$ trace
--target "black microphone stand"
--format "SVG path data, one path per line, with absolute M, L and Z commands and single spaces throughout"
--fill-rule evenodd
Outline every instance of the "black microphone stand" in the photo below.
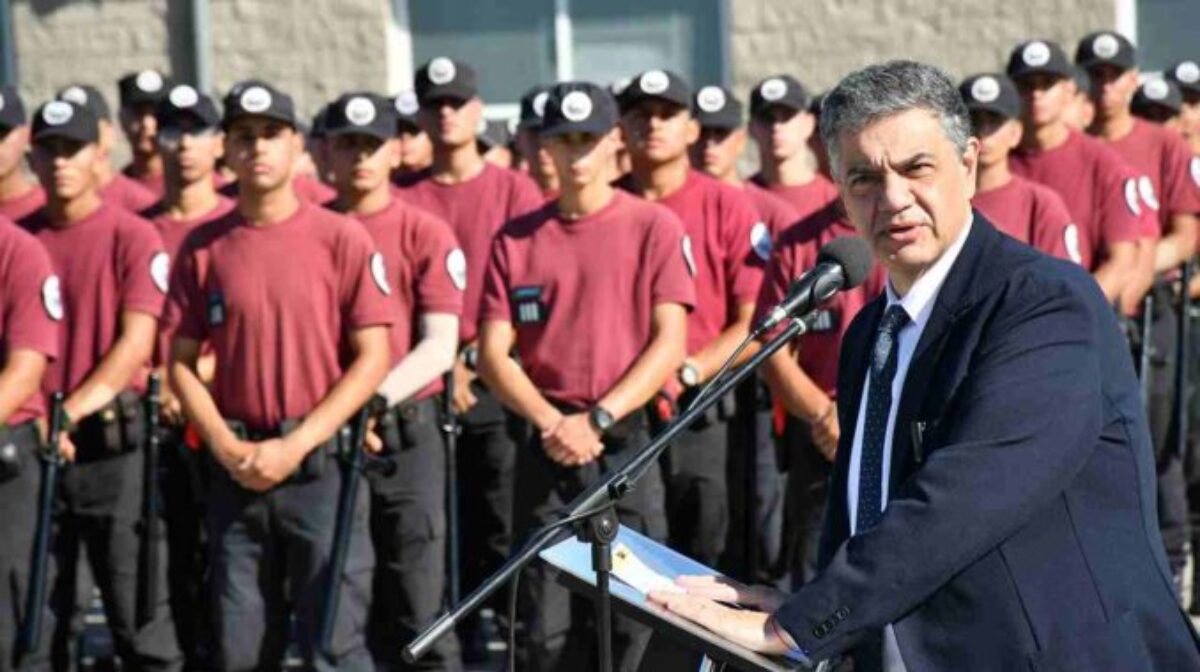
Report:
M 692 405 L 627 462 L 576 498 L 563 518 L 538 530 L 494 573 L 463 600 L 417 636 L 403 651 L 403 658 L 411 664 L 417 661 L 443 636 L 450 632 L 463 617 L 475 609 L 536 558 L 538 553 L 563 538 L 561 528 L 576 523 L 578 537 L 592 544 L 593 569 L 596 573 L 597 596 L 595 602 L 600 672 L 612 672 L 611 629 L 611 597 L 608 589 L 611 572 L 611 543 L 619 530 L 613 507 L 632 487 L 645 470 L 657 461 L 660 455 L 675 437 L 696 421 L 703 413 L 753 372 L 767 359 L 808 328 L 802 317 L 793 317 L 782 331 L 766 343 L 745 365 L 714 378 Z M 749 338 L 758 337 L 758 329 Z

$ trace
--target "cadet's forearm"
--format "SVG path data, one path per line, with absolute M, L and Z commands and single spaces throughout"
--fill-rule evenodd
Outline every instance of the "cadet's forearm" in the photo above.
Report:
M 716 374 L 728 358 L 748 335 L 751 321 L 755 307 L 753 303 L 738 305 L 735 321 L 727 326 L 715 339 L 690 357 L 700 371 L 702 381 L 706 381 Z
M 660 304 L 654 308 L 652 331 L 650 342 L 630 368 L 597 403 L 619 420 L 646 404 L 662 386 L 665 380 L 675 372 L 683 362 L 686 351 L 686 309 L 677 304 Z
M 356 330 L 349 335 L 355 357 L 342 376 L 319 403 L 306 415 L 301 424 L 285 437 L 306 454 L 333 435 L 357 411 L 367 403 L 387 374 L 390 360 L 387 326 L 371 326 Z
M 763 376 L 771 390 L 773 398 L 780 401 L 788 413 L 809 423 L 827 412 L 831 399 L 804 371 L 795 359 L 789 348 L 784 348 L 774 354 L 766 363 L 762 370 Z
M 47 358 L 43 353 L 23 348 L 6 353 L 4 366 L 0 373 L 0 425 L 6 423 L 9 417 L 18 409 L 34 394 L 39 394 L 41 381 L 47 366 Z
M 1157 246 L 1160 241 L 1146 239 L 1139 242 L 1134 270 L 1129 276 L 1121 293 L 1121 308 L 1124 314 L 1131 316 L 1139 313 L 1142 300 L 1152 287 L 1155 273 L 1155 258 Z
M 1132 240 L 1110 245 L 1108 258 L 1093 272 L 1093 276 L 1110 303 L 1120 298 L 1128 283 L 1133 280 L 1133 276 L 1137 271 L 1137 260 L 1138 244 Z
M 1199 220 L 1194 214 L 1178 214 L 1172 216 L 1169 233 L 1156 245 L 1155 272 L 1162 273 L 1176 268 L 1194 255 L 1197 242 L 1197 228 Z
M 196 341 L 176 337 L 172 344 L 170 361 L 168 365 L 168 383 L 178 399 L 186 417 L 201 439 L 212 451 L 219 452 L 236 441 L 236 437 L 226 424 L 208 388 L 199 376 L 198 365 L 200 344 Z
M 479 342 L 478 374 L 488 387 L 506 407 L 532 423 L 540 431 L 545 431 L 556 425 L 562 414 L 538 390 L 524 371 L 509 355 L 515 341 L 515 333 L 510 322 L 487 321 L 482 324 Z
M 421 340 L 399 363 L 388 375 L 379 389 L 379 393 L 386 398 L 389 406 L 405 401 L 423 389 L 452 367 L 456 354 L 458 334 L 458 318 L 450 314 L 431 314 L 421 317 Z
M 117 395 L 129 386 L 134 377 L 152 356 L 158 319 L 149 314 L 125 310 L 121 317 L 121 333 L 97 365 L 77 388 L 69 392 L 63 406 L 66 416 L 73 420 L 79 420 L 92 414 L 111 402 Z

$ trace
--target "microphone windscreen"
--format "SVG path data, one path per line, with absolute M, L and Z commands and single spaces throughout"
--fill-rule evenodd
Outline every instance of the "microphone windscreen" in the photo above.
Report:
M 864 282 L 871 270 L 874 262 L 869 245 L 861 238 L 857 236 L 843 236 L 828 243 L 821 248 L 818 256 L 817 263 L 826 262 L 835 263 L 842 267 L 845 280 L 844 288 L 849 289 L 858 286 Z

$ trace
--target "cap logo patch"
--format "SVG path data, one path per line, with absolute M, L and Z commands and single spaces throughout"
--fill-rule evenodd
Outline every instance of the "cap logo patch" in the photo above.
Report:
M 537 94 L 532 101 L 532 108 L 535 114 L 540 118 L 544 116 L 545 112 L 545 107 L 549 96 L 548 92 L 543 91 Z
M 46 104 L 42 112 L 43 119 L 48 125 L 55 126 L 59 126 L 66 123 L 72 119 L 74 111 L 69 103 L 61 101 L 53 101 Z
M 1164 80 L 1150 80 L 1144 85 L 1143 90 L 1146 97 L 1151 100 L 1158 101 L 1166 99 L 1169 93 L 1169 86 Z
M 756 255 L 763 261 L 768 261 L 772 250 L 772 243 L 770 233 L 765 223 L 760 221 L 753 226 L 750 233 L 750 240 L 751 246 Z
M 692 243 L 690 237 L 685 235 L 682 239 L 681 246 L 684 259 L 690 275 L 694 278 L 697 274 L 697 266 L 694 257 Z
M 706 86 L 700 90 L 697 96 L 697 105 L 703 112 L 713 113 L 717 112 L 724 108 L 727 102 L 725 93 L 719 87 L 713 86 Z
M 376 252 L 371 255 L 369 265 L 372 278 L 380 291 L 386 296 L 391 294 L 391 289 L 386 276 L 386 268 L 383 256 L 380 252 Z
M 347 119 L 356 126 L 364 126 L 374 121 L 376 117 L 376 110 L 374 105 L 368 98 L 357 96 L 347 101 L 344 112 Z
M 1068 256 L 1074 262 L 1078 264 L 1082 264 L 1082 256 L 1080 250 L 1080 244 L 1078 227 L 1073 223 L 1067 225 L 1064 231 L 1064 242 Z
M 88 101 L 88 95 L 85 90 L 78 86 L 71 86 L 63 91 L 59 97 L 60 100 L 74 103 L 81 106 L 87 105 Z
M 1112 59 L 1117 55 L 1120 49 L 1119 43 L 1116 37 L 1111 34 L 1105 33 L 1096 37 L 1092 44 L 1092 51 L 1099 57 L 1105 59 Z
M 170 103 L 178 108 L 190 108 L 197 104 L 199 97 L 197 91 L 192 87 L 188 85 L 179 85 L 172 89 L 168 97 Z
M 465 256 L 461 249 L 457 248 L 448 253 L 445 262 L 446 269 L 449 276 L 455 287 L 460 291 L 465 291 L 467 284 L 467 264 Z
M 1153 184 L 1148 176 L 1142 176 L 1138 181 L 1138 189 L 1142 199 L 1153 211 L 1157 212 L 1160 208 L 1160 204 L 1157 198 Z
M 456 75 L 456 68 L 454 64 L 450 59 L 443 57 L 437 57 L 432 60 L 428 67 L 428 76 L 431 82 L 436 85 L 443 85 L 448 83 L 454 79 Z
M 414 92 L 410 91 L 406 91 L 399 94 L 395 100 L 396 111 L 403 115 L 412 115 L 417 113 L 419 109 L 419 104 Z
M 1141 216 L 1140 198 L 1138 192 L 1137 179 L 1131 178 L 1124 183 L 1124 196 L 1127 207 L 1134 216 Z
M 239 101 L 240 106 L 247 112 L 254 113 L 260 113 L 269 109 L 272 103 L 272 97 L 269 91 L 260 86 L 251 86 L 243 91 L 240 96 Z
M 144 92 L 151 93 L 155 93 L 159 91 L 163 88 L 164 82 L 162 77 L 158 72 L 151 70 L 146 70 L 139 73 L 135 80 L 136 87 Z
M 1027 66 L 1034 67 L 1040 67 L 1045 65 L 1051 60 L 1051 50 L 1045 42 L 1035 41 L 1026 45 L 1022 52 L 1022 60 Z
M 564 117 L 570 121 L 575 122 L 581 122 L 590 117 L 593 111 L 593 104 L 589 96 L 582 91 L 574 91 L 567 94 L 563 99 L 561 105 L 561 110 Z
M 41 290 L 42 299 L 44 308 L 48 316 L 55 321 L 61 321 L 64 316 L 60 280 L 56 275 L 50 275 L 43 283 Z
M 639 82 L 639 86 L 645 93 L 653 95 L 661 94 L 667 90 L 669 86 L 669 77 L 664 71 L 658 70 L 651 70 L 641 75 Z
M 759 89 L 760 94 L 765 101 L 774 102 L 783 98 L 787 92 L 787 86 L 786 82 L 779 78 L 771 78 L 762 83 Z
M 1000 94 L 1000 87 L 999 83 L 994 77 L 988 76 L 984 76 L 977 79 L 972 85 L 970 91 L 972 97 L 977 101 L 983 103 L 990 103 L 996 100 Z
M 1200 82 L 1200 65 L 1192 61 L 1186 61 L 1181 63 L 1176 67 L 1175 74 L 1176 78 L 1182 83 L 1193 84 Z
M 167 293 L 169 284 L 170 266 L 169 256 L 166 252 L 160 251 L 152 257 L 150 265 L 150 275 L 156 287 L 163 293 Z

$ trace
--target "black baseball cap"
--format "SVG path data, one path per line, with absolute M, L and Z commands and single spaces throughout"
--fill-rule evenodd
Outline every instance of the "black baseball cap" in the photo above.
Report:
M 1036 39 L 1020 43 L 1011 51 L 1006 70 L 1006 74 L 1015 81 L 1025 76 L 1037 74 L 1048 74 L 1065 78 L 1073 76 L 1071 64 L 1061 47 L 1053 41 Z
M 125 107 L 143 104 L 157 104 L 163 100 L 173 85 L 170 79 L 157 70 L 148 69 L 137 72 L 129 73 L 122 77 L 118 81 L 119 103 L 121 107 Z
M 295 128 L 299 127 L 292 98 L 269 84 L 260 80 L 247 80 L 235 84 L 225 98 L 222 125 L 227 127 L 240 118 L 251 116 L 261 116 L 285 123 Z
M 313 116 L 307 136 L 312 139 L 321 139 L 327 136 L 327 121 L 330 105 L 326 104 L 321 106 Z
M 197 121 L 205 128 L 215 128 L 220 126 L 221 118 L 215 103 L 211 97 L 198 91 L 190 85 L 181 84 L 172 87 L 166 95 L 161 99 L 156 108 L 156 117 L 160 126 L 169 126 L 176 125 L 182 118 L 191 118 Z
M 520 101 L 520 109 L 517 129 L 523 129 L 536 130 L 542 123 L 545 105 L 549 95 L 550 87 L 543 85 L 536 85 L 525 92 Z
M 1193 60 L 1185 60 L 1174 64 L 1165 71 L 1164 75 L 1166 79 L 1175 83 L 1183 94 L 1191 94 L 1195 96 L 1200 96 L 1200 63 Z
M 743 123 L 743 105 L 729 90 L 719 86 L 710 85 L 703 87 L 696 92 L 693 101 L 693 115 L 702 128 L 735 129 L 741 127 Z
M 1073 79 L 1079 93 L 1090 96 L 1093 88 L 1093 81 L 1091 75 L 1086 69 L 1077 65 L 1073 65 L 1071 78 Z
M 468 64 L 445 57 L 435 57 L 419 68 L 415 77 L 415 91 L 421 104 L 431 101 L 447 98 L 470 100 L 478 95 L 477 78 L 474 69 Z
M 1019 96 L 1015 86 L 1006 75 L 995 73 L 984 73 L 969 77 L 960 84 L 959 91 L 966 106 L 969 111 L 981 110 L 996 114 L 1007 119 L 1018 118 L 1021 112 L 1021 105 Z
M 807 111 L 810 103 L 807 93 L 798 80 L 788 74 L 781 74 L 764 79 L 754 86 L 751 94 L 750 103 L 751 116 L 759 116 L 772 107 L 781 107 L 796 111 Z
M 622 106 L 633 106 L 646 99 L 661 99 L 691 109 L 691 89 L 685 80 L 677 74 L 668 70 L 655 69 L 646 71 L 633 78 L 629 84 L 621 93 L 622 101 Z
M 1082 38 L 1077 47 L 1075 55 L 1075 61 L 1079 66 L 1088 69 L 1098 65 L 1112 65 L 1124 70 L 1136 67 L 1136 49 L 1127 38 L 1113 31 L 1098 31 L 1089 34 Z
M 414 91 L 404 91 L 393 97 L 393 107 L 397 116 L 397 130 L 404 129 L 420 129 L 419 125 L 417 121 L 417 115 L 420 108 L 418 99 Z
M 1179 86 L 1174 82 L 1167 79 L 1152 79 L 1144 82 L 1139 86 L 1131 102 L 1131 109 L 1135 114 L 1156 108 L 1162 108 L 1168 110 L 1172 115 L 1180 112 L 1183 104 L 1183 98 Z
M 630 104 L 626 94 L 632 81 L 631 77 L 622 77 L 611 82 L 607 89 L 617 102 L 620 109 L 624 112 Z
M 85 84 L 75 84 L 62 88 L 55 96 L 56 100 L 71 102 L 88 108 L 97 120 L 111 120 L 112 116 L 110 107 L 104 95 L 93 86 Z
M 24 125 L 27 121 L 26 111 L 22 99 L 15 87 L 0 86 L 0 128 L 9 129 Z
M 604 134 L 616 126 L 620 115 L 616 101 L 606 89 L 588 82 L 565 82 L 556 85 L 550 89 L 545 107 L 543 120 L 540 130 L 540 136 L 547 137 L 571 133 Z
M 494 119 L 492 120 L 481 120 L 477 134 L 477 142 L 481 144 L 485 150 L 500 146 L 507 146 L 512 139 L 508 127 L 507 121 L 503 120 Z
M 45 103 L 37 111 L 32 121 L 32 139 L 35 143 L 41 140 L 55 137 L 69 139 L 88 144 L 97 142 L 99 138 L 99 129 L 98 120 L 88 107 L 69 101 L 56 100 Z
M 396 137 L 397 119 L 394 103 L 383 96 L 368 92 L 355 92 L 342 95 L 327 107 L 324 132 L 330 137 L 349 134 L 366 135 L 385 141 Z

